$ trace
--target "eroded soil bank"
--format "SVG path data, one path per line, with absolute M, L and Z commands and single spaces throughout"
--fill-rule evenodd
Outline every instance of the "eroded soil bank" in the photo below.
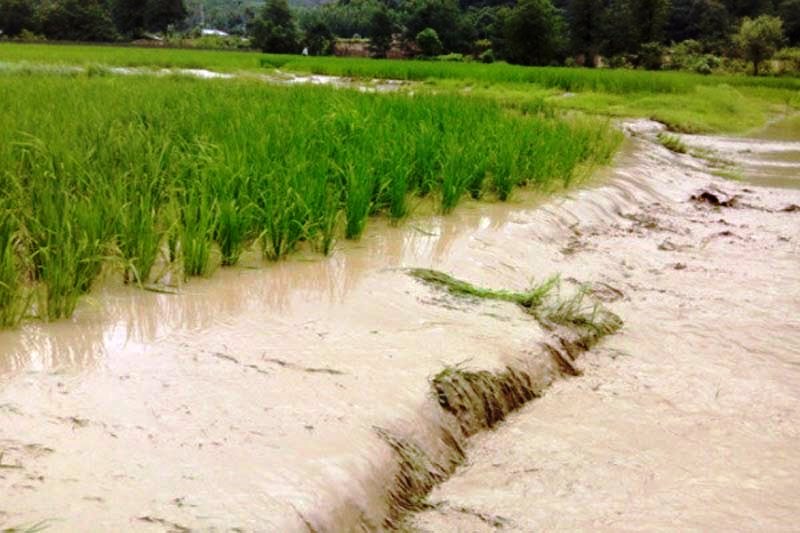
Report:
M 620 292 L 613 308 L 627 321 L 624 333 L 611 337 L 579 362 L 586 372 L 581 379 L 555 383 L 546 396 L 515 413 L 496 431 L 475 436 L 469 448 L 467 464 L 428 498 L 430 509 L 414 517 L 411 527 L 423 531 L 689 531 L 795 531 L 800 513 L 800 453 L 797 448 L 800 431 L 800 221 L 797 191 L 768 189 L 712 179 L 690 156 L 671 156 L 653 147 L 632 156 L 641 163 L 623 171 L 653 189 L 604 220 L 576 216 L 574 254 L 559 261 L 562 272 L 604 281 Z M 769 175 L 759 155 L 799 149 L 797 143 L 683 137 L 689 146 L 725 148 L 744 165 L 760 169 L 750 180 L 792 186 L 800 176 L 782 171 Z M 634 129 L 651 140 L 657 125 L 638 124 Z M 579 198 L 561 205 L 570 212 L 580 210 Z
M 759 527 L 790 530 L 800 509 L 800 455 L 796 451 L 800 389 L 800 275 L 798 243 L 800 192 L 758 188 L 710 176 L 706 161 L 669 152 L 655 142 L 657 124 L 633 121 L 626 126 L 633 139 L 598 185 L 533 207 L 522 196 L 518 205 L 467 204 L 453 215 L 371 230 L 360 243 L 346 245 L 326 261 L 297 259 L 259 270 L 238 268 L 190 284 L 178 295 L 109 288 L 100 292 L 70 322 L 28 325 L 18 331 L 0 333 L 0 527 L 48 521 L 54 530 L 378 530 L 404 524 L 434 531 L 494 529 L 618 529 Z M 542 396 L 490 432 L 482 432 L 481 422 L 449 413 L 429 380 L 453 365 L 501 377 L 511 402 L 486 411 L 519 406 L 569 371 L 542 348 L 554 335 L 512 303 L 454 297 L 412 279 L 401 267 L 433 267 L 483 286 L 521 290 L 559 272 L 565 284 L 587 282 L 627 326 L 576 362 L 586 373 L 582 378 L 558 381 Z M 420 508 L 417 498 L 442 481 L 428 500 L 435 508 L 409 519 L 401 511 Z M 724 203 L 734 197 L 733 207 L 712 206 L 705 191 Z

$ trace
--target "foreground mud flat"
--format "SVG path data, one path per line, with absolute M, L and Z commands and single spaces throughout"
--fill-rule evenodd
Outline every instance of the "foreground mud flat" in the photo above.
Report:
M 670 153 L 655 142 L 658 125 L 636 121 L 625 126 L 633 139 L 599 185 L 534 207 L 470 204 L 445 218 L 422 218 L 403 227 L 373 230 L 326 261 L 299 258 L 262 270 L 221 271 L 209 280 L 190 283 L 180 295 L 106 288 L 69 323 L 30 326 L 0 334 L 0 527 L 48 521 L 54 530 L 374 530 L 402 526 L 431 530 L 758 526 L 789 530 L 800 509 L 800 192 L 732 183 L 708 174 L 705 160 Z M 511 303 L 455 297 L 414 280 L 401 267 L 433 267 L 485 287 L 523 289 L 559 273 L 566 285 L 589 282 L 597 297 L 625 319 L 626 327 L 576 362 L 547 356 L 554 334 Z M 503 404 L 480 407 L 467 399 L 459 403 L 458 380 L 444 400 L 430 381 L 452 367 L 510 377 Z M 490 432 L 480 431 L 552 384 L 551 389 Z M 575 371 L 563 365 L 583 366 L 584 377 L 557 381 Z

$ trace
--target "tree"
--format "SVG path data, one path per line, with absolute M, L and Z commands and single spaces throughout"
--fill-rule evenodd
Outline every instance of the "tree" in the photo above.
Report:
M 638 39 L 632 6 L 630 0 L 611 0 L 602 16 L 603 51 L 606 56 L 613 56 L 625 53 L 631 53 L 638 48 Z
M 260 14 L 251 24 L 250 31 L 254 46 L 265 52 L 280 53 L 292 53 L 297 51 L 298 43 L 297 31 L 293 17 L 286 0 L 268 0 Z
M 186 7 L 183 0 L 147 0 L 144 11 L 144 26 L 148 31 L 159 32 L 165 31 L 169 26 L 177 23 L 185 19 L 188 14 Z
M 719 51 L 724 48 L 730 35 L 731 17 L 725 4 L 719 0 L 673 0 L 671 13 L 667 29 L 667 38 L 674 42 L 680 42 L 691 39 L 704 42 L 706 49 Z
M 671 4 L 671 0 L 630 0 L 631 4 L 631 13 L 635 22 L 634 26 L 636 38 L 636 47 L 637 49 L 646 43 L 660 43 L 664 40 L 666 27 L 669 17 Z
M 144 29 L 144 14 L 146 6 L 144 0 L 114 0 L 111 11 L 114 23 L 121 34 L 130 37 L 134 37 Z
M 607 55 L 615 55 L 624 53 L 633 54 L 639 53 L 643 43 L 663 43 L 665 36 L 665 32 L 670 13 L 671 0 L 610 0 L 603 17 L 603 30 L 605 45 L 605 51 Z
M 109 42 L 117 39 L 118 35 L 109 11 L 105 4 L 97 0 L 64 0 L 55 3 L 43 5 L 39 10 L 40 30 L 48 39 L 79 41 L 94 41 Z
M 784 0 L 778 4 L 778 15 L 782 18 L 786 35 L 791 44 L 795 45 L 800 44 L 800 0 Z
M 415 0 L 409 3 L 409 10 L 408 17 L 405 22 L 406 30 L 406 37 L 410 40 L 414 40 L 419 33 L 428 28 L 435 30 L 442 44 L 443 49 L 448 52 L 468 50 L 473 39 L 471 28 L 466 24 L 455 0 Z
M 389 12 L 385 7 L 373 12 L 370 22 L 369 34 L 370 38 L 370 48 L 371 54 L 375 57 L 386 57 L 387 53 L 391 47 L 394 31 L 394 25 Z
M 310 54 L 315 55 L 326 55 L 330 54 L 334 37 L 327 25 L 323 21 L 319 21 L 306 30 L 304 38 L 304 44 L 308 49 Z
M 571 0 L 568 5 L 568 20 L 570 32 L 572 51 L 575 55 L 584 55 L 588 66 L 594 66 L 594 58 L 600 51 L 603 36 L 602 29 L 602 20 L 605 6 L 603 0 Z
M 768 15 L 763 15 L 753 19 L 747 17 L 743 19 L 738 33 L 734 36 L 734 40 L 739 47 L 745 59 L 753 63 L 753 75 L 758 76 L 760 63 L 771 58 L 784 39 L 782 22 L 780 18 Z
M 35 28 L 34 19 L 34 10 L 29 0 L 0 0 L 0 30 L 4 36 L 17 36 L 23 29 L 32 30 Z
M 441 54 L 442 50 L 442 44 L 436 31 L 431 28 L 425 28 L 417 34 L 415 40 L 423 56 L 432 57 Z
M 528 65 L 546 65 L 558 59 L 563 50 L 565 38 L 565 25 L 561 14 L 549 0 L 521 0 L 509 15 L 505 27 L 505 40 L 507 58 L 510 62 Z

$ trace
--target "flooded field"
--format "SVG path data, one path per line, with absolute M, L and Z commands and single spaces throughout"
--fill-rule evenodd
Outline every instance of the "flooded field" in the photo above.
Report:
M 193 279 L 177 295 L 145 292 L 110 284 L 82 302 L 72 320 L 0 332 L 0 527 L 46 521 L 55 530 L 381 530 L 400 526 L 432 531 L 574 529 L 761 528 L 790 531 L 798 513 L 800 346 L 799 191 L 761 188 L 712 176 L 704 160 L 672 153 L 656 143 L 657 124 L 632 121 L 625 126 L 630 138 L 613 168 L 602 171 L 591 187 L 546 200 L 520 194 L 511 204 L 466 202 L 449 216 L 419 217 L 401 227 L 375 221 L 359 242 L 346 242 L 327 259 L 299 254 L 268 268 L 249 268 L 248 260 L 209 279 Z M 625 321 L 625 328 L 577 361 L 584 376 L 572 379 L 541 350 L 552 334 L 514 304 L 454 297 L 409 277 L 405 267 L 436 268 L 482 286 L 521 290 L 559 273 L 566 291 L 582 283 Z M 535 381 L 536 396 L 550 390 L 491 431 L 472 436 L 462 417 L 433 394 L 430 379 L 451 367 L 498 373 L 521 369 Z M 408 499 L 443 481 L 431 494 L 426 512 Z M 728 141 L 716 139 L 714 147 L 722 153 Z
M 725 165 L 725 162 L 734 169 L 734 176 L 753 184 L 772 187 L 800 188 L 800 117 L 795 116 L 777 120 L 762 129 L 744 137 L 733 137 L 686 135 L 679 136 L 688 146 L 706 151 Z
M 660 191 L 637 207 L 627 204 L 619 214 L 631 221 L 608 225 L 580 217 L 574 227 L 581 243 L 578 261 L 565 261 L 564 270 L 604 272 L 604 280 L 621 292 L 613 307 L 626 321 L 625 330 L 582 359 L 585 378 L 556 383 L 546 396 L 515 413 L 499 430 L 476 437 L 471 444 L 467 464 L 429 496 L 430 509 L 413 518 L 414 531 L 531 531 L 794 530 L 800 507 L 800 456 L 795 445 L 800 434 L 800 267 L 798 192 L 711 180 L 687 158 L 668 157 L 655 151 L 632 170 Z M 713 147 L 752 147 L 748 153 L 765 153 L 759 141 L 713 139 Z M 734 207 L 714 206 L 710 196 L 696 194 L 701 185 L 725 204 L 735 198 Z M 781 175 L 771 182 L 796 187 L 796 175 L 781 183 Z M 775 153 L 787 143 L 768 146 Z M 638 132 L 648 136 L 648 126 Z

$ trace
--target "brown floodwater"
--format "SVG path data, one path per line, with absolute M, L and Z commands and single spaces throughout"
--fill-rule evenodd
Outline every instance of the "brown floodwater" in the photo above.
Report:
M 800 188 L 800 115 L 794 115 L 773 121 L 764 128 L 744 137 L 703 136 L 699 135 L 680 135 L 681 139 L 690 147 L 709 151 L 710 156 L 722 159 L 724 166 L 744 181 L 758 185 L 774 187 Z
M 449 364 L 496 371 L 527 357 L 547 332 L 511 303 L 455 300 L 411 279 L 403 267 L 432 267 L 488 287 L 519 289 L 557 273 L 568 283 L 589 282 L 623 295 L 608 305 L 626 321 L 625 329 L 584 358 L 585 377 L 560 382 L 496 430 L 470 440 L 466 465 L 432 494 L 437 509 L 413 517 L 417 527 L 433 531 L 474 530 L 501 525 L 514 529 L 608 529 L 729 528 L 758 522 L 768 529 L 791 529 L 800 510 L 800 455 L 796 450 L 800 388 L 800 213 L 780 210 L 800 201 L 800 192 L 744 186 L 709 175 L 703 161 L 672 154 L 651 140 L 658 127 L 646 121 L 626 125 L 631 138 L 613 166 L 598 173 L 593 185 L 545 200 L 521 192 L 510 204 L 468 202 L 448 216 L 417 216 L 399 228 L 375 220 L 361 242 L 341 244 L 330 258 L 300 254 L 275 265 L 220 270 L 207 280 L 192 280 L 175 295 L 135 290 L 110 282 L 92 293 L 72 320 L 0 332 L 0 528 L 48 520 L 54 530 L 225 530 L 262 531 L 381 529 L 388 511 L 387 492 L 397 480 L 396 457 L 375 428 L 412 438 L 420 449 L 433 454 L 443 446 L 436 435 L 453 423 L 430 395 L 429 378 Z M 702 189 L 739 196 L 739 208 L 717 208 L 688 199 Z

